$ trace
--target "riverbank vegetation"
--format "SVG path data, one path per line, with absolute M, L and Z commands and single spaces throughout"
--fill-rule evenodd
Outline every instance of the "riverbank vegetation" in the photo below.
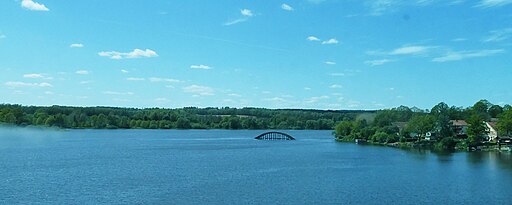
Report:
M 41 106 L 27 106 L 3 104 L 0 107 L 0 123 L 24 126 L 30 125 L 56 127 L 64 128 L 127 129 L 135 128 L 142 129 L 293 129 L 332 130 L 337 122 L 355 119 L 357 115 L 364 113 L 372 113 L 372 111 L 334 111 L 293 109 L 231 108 L 199 108 L 191 107 L 175 109 L 148 108 L 144 109 L 105 107 L 78 107 L 56 106 L 45 107 Z
M 337 141 L 355 141 L 383 145 L 402 147 L 415 147 L 430 148 L 444 150 L 452 150 L 456 149 L 465 150 L 469 148 L 491 149 L 495 147 L 499 147 L 499 139 L 508 138 L 512 130 L 512 107 L 508 105 L 501 106 L 492 104 L 486 100 L 480 100 L 472 106 L 466 108 L 450 106 L 443 102 L 438 104 L 429 110 L 424 110 L 402 106 L 396 108 L 376 111 L 372 118 L 357 118 L 354 120 L 346 120 L 338 123 L 335 129 L 335 136 Z

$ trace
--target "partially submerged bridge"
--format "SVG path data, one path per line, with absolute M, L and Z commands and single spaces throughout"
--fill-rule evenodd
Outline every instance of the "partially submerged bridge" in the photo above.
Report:
M 261 140 L 295 140 L 295 138 L 288 134 L 281 132 L 271 131 L 273 132 L 267 132 L 259 135 L 254 139 Z

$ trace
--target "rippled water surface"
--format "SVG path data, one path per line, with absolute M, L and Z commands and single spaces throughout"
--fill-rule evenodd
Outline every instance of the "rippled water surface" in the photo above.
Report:
M 354 144 L 334 142 L 330 131 L 285 131 L 298 139 L 294 141 L 260 141 L 252 139 L 265 131 L 185 130 L 76 130 L 62 131 L 21 128 L 2 128 L 0 132 L 0 204 L 24 204 L 37 202 L 47 204 L 95 204 L 102 203 L 113 204 L 245 204 L 511 204 L 512 176 L 512 156 L 508 153 L 456 153 L 442 154 L 425 151 L 411 151 L 375 146 L 359 146 Z

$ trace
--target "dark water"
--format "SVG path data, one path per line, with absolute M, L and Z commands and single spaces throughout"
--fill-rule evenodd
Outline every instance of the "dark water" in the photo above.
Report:
M 252 138 L 264 131 L 232 131 L 210 130 L 179 131 L 173 130 L 88 130 L 50 131 L 23 129 L 2 129 L 0 133 L 0 204 L 23 204 L 32 203 L 55 204 L 255 204 L 512 204 L 512 156 L 508 153 L 463 153 L 441 154 L 372 146 L 362 146 L 346 143 L 334 143 L 330 131 L 288 131 L 297 141 L 257 141 Z

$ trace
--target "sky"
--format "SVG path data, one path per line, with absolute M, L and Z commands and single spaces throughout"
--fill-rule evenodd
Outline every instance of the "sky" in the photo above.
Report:
M 0 103 L 31 105 L 109 106 L 146 108 L 151 107 L 173 108 L 186 107 L 247 107 L 351 110 L 392 108 L 403 105 L 429 109 L 441 101 L 450 105 L 466 107 L 481 99 L 486 99 L 495 104 L 512 104 L 512 0 L 293 0 L 279 1 L 221 0 L 217 1 L 125 0 L 1 0 L 0 8 Z

